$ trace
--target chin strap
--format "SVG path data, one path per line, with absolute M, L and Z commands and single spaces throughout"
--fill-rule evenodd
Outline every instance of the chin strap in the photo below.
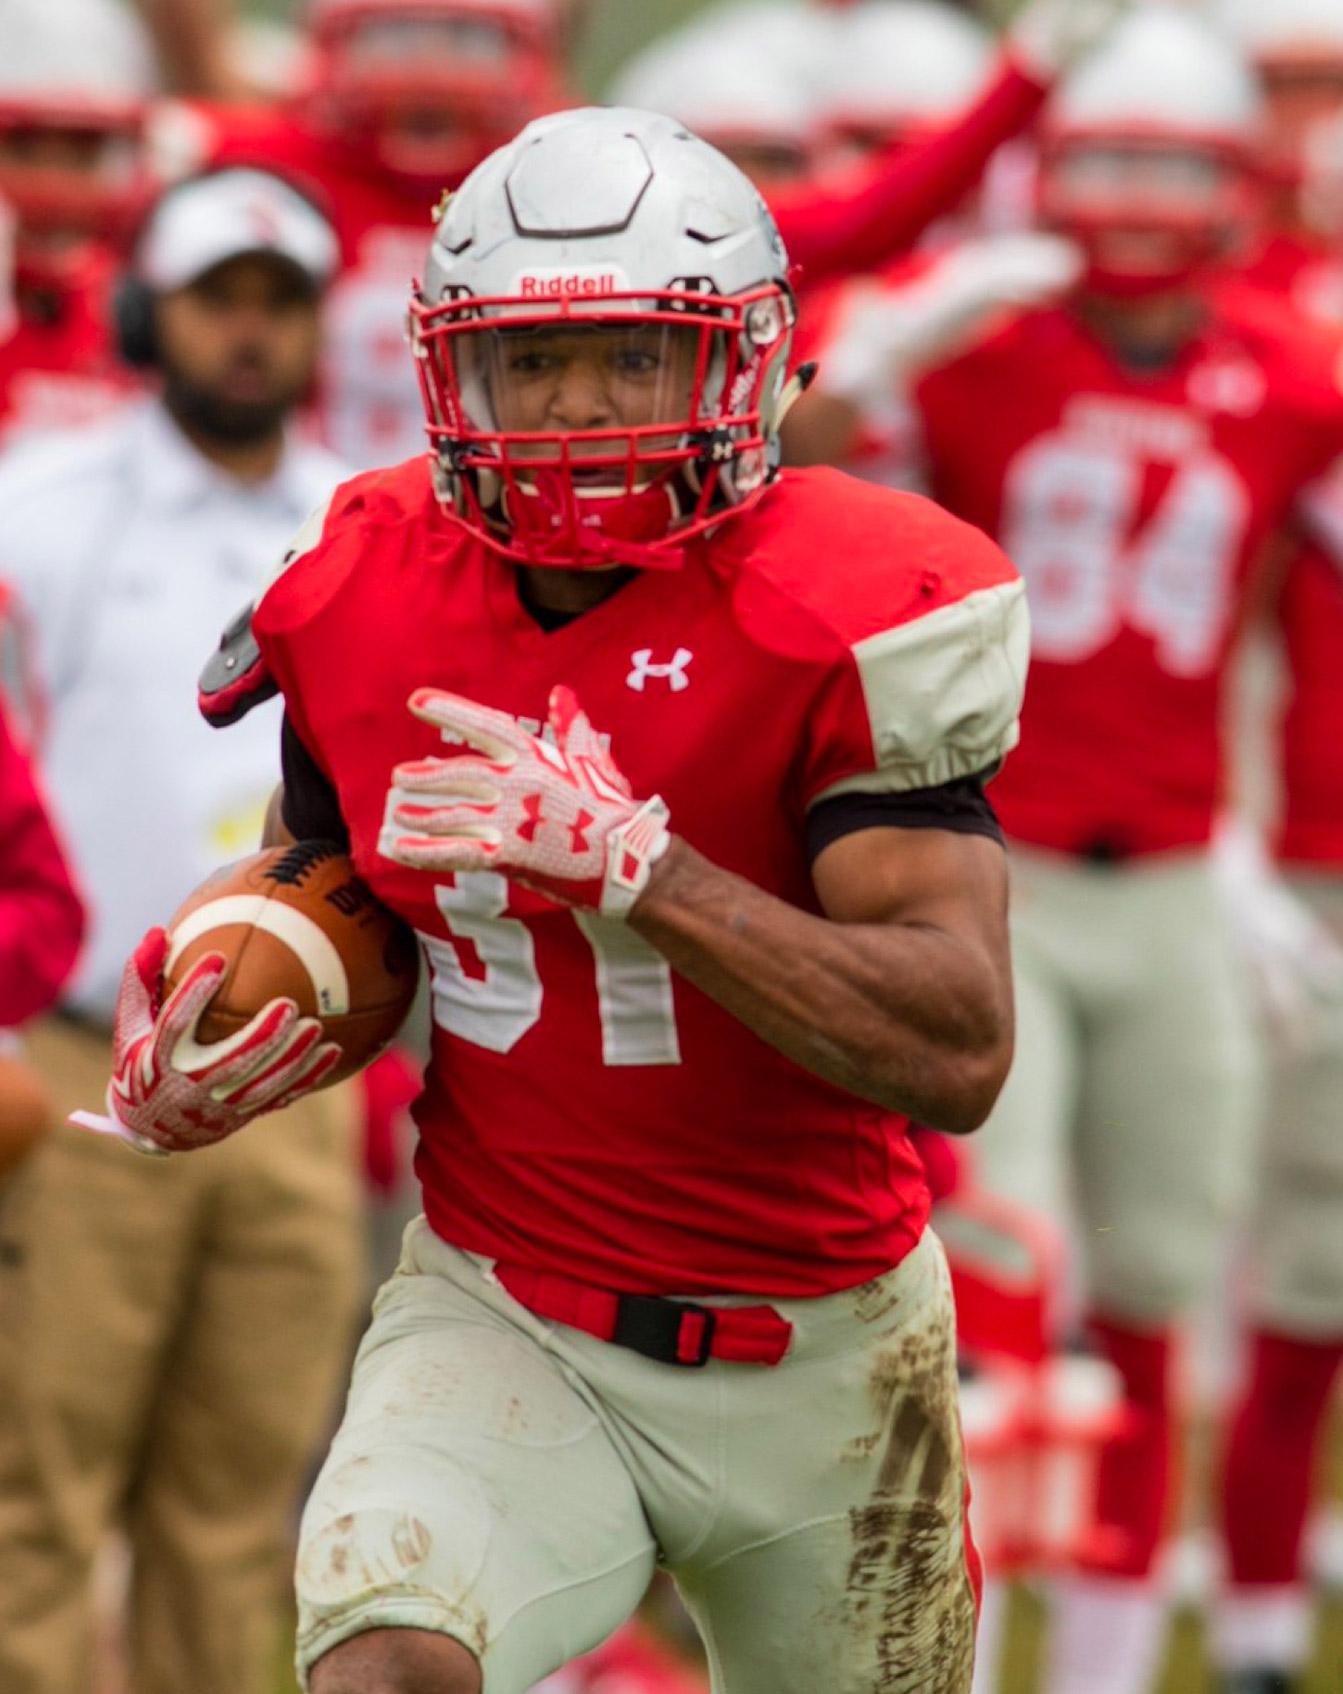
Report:
M 819 371 L 819 364 L 815 361 L 807 361 L 800 365 L 783 389 L 777 406 L 775 428 L 780 429 L 794 406 L 812 385 Z

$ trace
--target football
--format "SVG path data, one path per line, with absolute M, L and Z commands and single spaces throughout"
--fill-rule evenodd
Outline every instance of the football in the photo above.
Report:
M 295 1000 L 301 1014 L 320 1018 L 327 1037 L 339 1045 L 344 1058 L 326 1080 L 328 1085 L 354 1075 L 392 1040 L 410 1008 L 418 982 L 419 952 L 414 932 L 378 901 L 357 875 L 349 857 L 336 845 L 318 840 L 264 851 L 217 871 L 187 899 L 168 924 L 169 952 L 164 972 L 166 996 L 202 956 L 217 952 L 228 960 L 228 970 L 198 1023 L 197 1038 L 203 1044 L 224 1040 L 238 1031 L 274 997 Z

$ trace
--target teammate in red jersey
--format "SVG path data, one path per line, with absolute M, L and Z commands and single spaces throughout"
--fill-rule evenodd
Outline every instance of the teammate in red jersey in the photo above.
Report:
M 913 254 L 904 254 L 875 274 L 837 279 L 809 292 L 795 355 L 819 363 L 818 377 L 789 419 L 784 448 L 790 464 L 837 464 L 859 476 L 901 488 L 917 485 L 916 444 L 906 392 L 915 370 L 946 360 L 1006 308 L 1059 295 L 1073 274 L 1073 260 L 1056 239 L 1032 233 L 966 240 L 975 215 L 973 194 L 960 207 L 948 206 Z M 914 146 L 948 134 L 992 72 L 989 34 L 942 0 L 894 0 L 890 5 L 865 5 L 830 23 L 832 50 L 820 102 L 821 147 L 868 155 L 881 148 Z
M 975 1561 L 966 1537 L 949 1291 L 908 1120 L 967 1131 L 990 1109 L 1011 1050 L 1003 863 L 982 781 L 1013 745 L 1026 648 L 1021 582 L 993 543 L 929 504 L 822 473 L 775 472 L 792 318 L 786 255 L 762 202 L 734 166 L 669 120 L 616 109 L 545 118 L 477 170 L 445 209 L 411 319 L 434 453 L 347 484 L 301 534 L 243 637 L 206 673 L 206 707 L 223 719 L 278 685 L 288 713 L 282 814 L 294 833 L 344 836 L 373 889 L 419 930 L 433 970 L 434 1051 L 417 1115 L 425 1204 L 358 1360 L 349 1411 L 306 1512 L 299 1560 L 300 1670 L 313 1691 L 522 1691 L 610 1633 L 635 1607 L 659 1559 L 675 1574 L 731 1694 L 967 1690 L 972 1675 Z M 111 1093 L 125 1131 L 155 1137 L 154 1089 L 131 1106 Z M 127 1077 L 154 1033 L 125 1018 L 117 1039 Z M 257 1065 L 278 1061 L 293 1031 L 258 1044 Z
M 1229 1582 L 1217 1601 L 1214 1644 L 1228 1694 L 1287 1694 L 1309 1658 L 1312 1608 L 1302 1571 L 1302 1550 L 1319 1448 L 1343 1352 L 1343 1176 L 1337 1132 L 1343 1028 L 1333 1011 L 1292 1051 L 1275 1054 L 1252 1231 L 1249 1368 L 1231 1419 L 1221 1500 Z M 1249 282 L 1323 328 L 1343 328 L 1343 30 L 1343 13 L 1323 0 L 1284 0 L 1271 8 L 1228 6 L 1239 35 L 1262 69 L 1269 96 L 1272 199 L 1269 236 L 1243 274 Z M 1343 772 L 1337 731 L 1343 706 L 1343 589 L 1334 559 L 1317 543 L 1305 545 L 1286 571 L 1278 613 L 1291 695 L 1279 726 L 1280 784 L 1278 859 L 1293 892 L 1336 940 L 1343 931 Z M 1339 489 L 1321 492 L 1318 512 L 1343 540 Z
M 0 282 L 10 293 L 8 323 L 0 322 L 0 443 L 23 432 L 80 424 L 101 415 L 132 392 L 134 381 L 116 360 L 110 334 L 110 297 L 119 248 L 146 187 L 142 142 L 143 104 L 149 85 L 145 46 L 119 7 L 80 0 L 57 18 L 43 5 L 7 12 L 5 48 L 0 55 L 0 231 L 7 230 L 13 253 L 13 277 Z
M 307 18 L 311 69 L 303 88 L 280 108 L 183 106 L 159 127 L 184 165 L 256 164 L 286 175 L 325 206 L 341 241 L 344 267 L 328 299 L 319 404 L 322 433 L 328 445 L 351 465 L 390 463 L 416 450 L 422 439 L 422 415 L 416 383 L 405 356 L 404 303 L 438 199 L 530 117 L 566 103 L 558 65 L 561 13 L 551 0 L 316 0 Z
M 1091 1321 L 1144 1421 L 1138 1438 L 1110 1452 L 1102 1469 L 1102 1513 L 1128 1550 L 1063 1586 L 1048 1686 L 1059 1694 L 1139 1694 L 1150 1686 L 1161 1636 L 1159 1598 L 1147 1584 L 1168 1514 L 1173 1328 L 1220 1268 L 1219 1250 L 1246 1186 L 1256 1106 L 1256 1040 L 1207 857 L 1225 766 L 1219 724 L 1227 658 L 1266 547 L 1292 517 L 1301 492 L 1343 448 L 1343 405 L 1334 350 L 1272 313 L 1219 315 L 1206 282 L 1251 227 L 1250 164 L 1260 110 L 1255 82 L 1228 42 L 1176 9 L 1150 8 L 1064 88 L 1047 123 L 1042 188 L 1045 219 L 1083 247 L 1088 269 L 1067 307 L 1030 312 L 919 385 L 916 394 L 936 496 L 999 539 L 1023 572 L 1032 605 L 1033 667 L 1020 750 L 995 791 L 1015 858 L 1018 1061 L 978 1152 L 981 1176 L 1007 1196 L 1063 1212 L 1066 1171 L 1078 1206 Z

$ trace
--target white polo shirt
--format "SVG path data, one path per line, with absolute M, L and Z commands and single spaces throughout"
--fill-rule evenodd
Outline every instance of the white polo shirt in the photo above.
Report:
M 324 450 L 291 442 L 273 479 L 247 486 L 228 477 L 195 450 L 156 399 L 137 404 L 89 432 L 52 438 L 0 461 L 0 577 L 13 583 L 33 629 L 38 672 L 47 692 L 43 769 L 50 798 L 90 908 L 90 939 L 65 1000 L 75 1011 L 110 1019 L 124 962 L 147 928 L 163 921 L 211 869 L 257 849 L 267 798 L 279 779 L 280 702 L 272 701 L 227 730 L 210 729 L 196 710 L 197 677 L 226 624 L 259 591 L 303 520 L 348 472 Z

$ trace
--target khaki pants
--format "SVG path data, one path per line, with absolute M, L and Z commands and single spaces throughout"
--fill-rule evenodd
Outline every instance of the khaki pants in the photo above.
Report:
M 1202 855 L 1173 856 L 1105 869 L 1058 856 L 1013 849 L 1012 933 L 1018 1021 L 1016 1058 L 1004 1092 L 975 1144 L 981 1178 L 990 1191 L 1056 1219 L 1075 1220 L 1087 1293 L 1094 1308 L 1121 1321 L 1166 1324 L 1188 1311 L 1205 1294 L 1223 1265 L 1225 1244 L 1247 1203 L 1262 1085 L 1260 1044 L 1246 984 L 1207 861 Z
M 134 1554 L 128 1645 L 134 1694 L 271 1694 L 285 1567 L 299 1495 L 328 1424 L 353 1339 L 362 1277 L 358 1189 L 348 1108 L 335 1092 L 262 1120 L 218 1147 L 156 1161 L 115 1142 L 63 1126 L 0 1190 L 0 1688 L 7 1694 L 86 1694 L 91 1684 L 89 1581 L 94 1554 L 110 1525 L 122 1524 Z M 32 1031 L 30 1049 L 62 1115 L 75 1106 L 99 1108 L 109 1069 L 109 1047 L 101 1037 L 53 1021 Z

